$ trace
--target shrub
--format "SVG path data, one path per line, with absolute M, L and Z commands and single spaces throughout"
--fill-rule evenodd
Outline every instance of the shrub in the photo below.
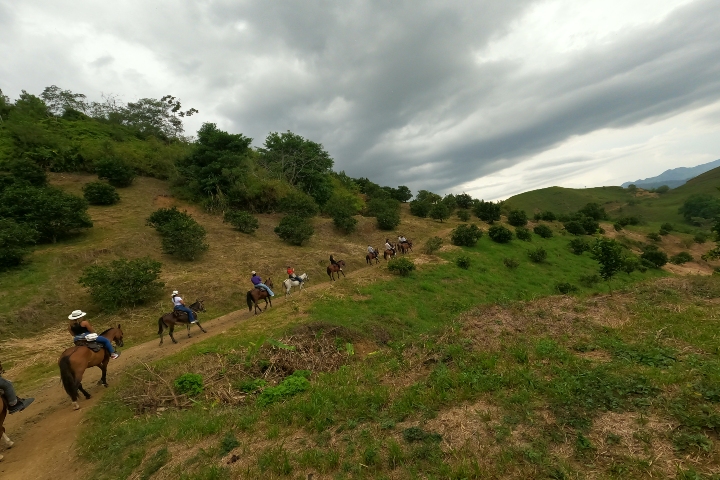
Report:
M 460 209 L 462 210 L 458 210 L 457 215 L 460 221 L 465 222 L 469 221 L 471 215 L 469 211 L 470 210 Z
M 617 222 L 613 224 L 613 227 L 615 231 L 619 231 L 623 230 L 623 226 L 619 223 L 617 223 Z
M 279 225 L 273 231 L 283 240 L 293 245 L 300 246 L 314 234 L 314 229 L 311 223 L 305 218 L 291 215 L 287 215 L 282 218 Z
M 83 197 L 92 205 L 111 205 L 117 203 L 120 199 L 120 197 L 116 190 L 112 185 L 102 182 L 90 182 L 83 187 Z
M 570 293 L 576 292 L 578 289 L 576 286 L 571 284 L 567 282 L 560 282 L 562 283 L 557 283 L 555 286 L 555 290 L 559 292 L 561 294 L 566 295 Z
M 304 193 L 298 191 L 294 191 L 289 194 L 280 200 L 278 207 L 281 212 L 291 215 L 308 218 L 318 215 L 319 209 L 314 199 L 310 196 Z
M 433 254 L 443 246 L 443 238 L 435 236 L 427 240 L 423 249 L 426 254 Z
M 147 226 L 151 226 L 157 229 L 161 226 L 177 218 L 192 218 L 185 212 L 181 212 L 175 207 L 170 208 L 161 208 L 155 211 L 147 218 L 146 223 Z
M 222 456 L 226 455 L 239 446 L 240 446 L 240 443 L 232 432 L 228 431 L 220 443 L 220 451 Z
M 59 189 L 52 187 L 34 187 L 27 184 L 14 184 L 4 189 L 0 195 L 0 218 L 13 218 L 17 223 L 26 225 L 37 232 L 37 241 L 42 242 L 55 242 L 61 238 L 69 236 L 81 229 L 90 228 L 93 224 L 87 212 L 88 203 L 85 199 L 66 193 Z
M 8 218 L 0 218 L 0 271 L 19 265 L 23 262 L 24 257 L 29 253 L 29 246 L 35 242 L 38 236 L 37 232 L 30 226 L 19 224 L 12 219 Z
M 689 197 L 679 209 L 678 212 L 684 216 L 687 221 L 691 221 L 693 217 L 698 217 L 706 219 L 710 219 L 716 217 L 720 212 L 720 199 L 708 194 L 694 194 Z
M 466 270 L 470 268 L 471 262 L 471 258 L 466 255 L 462 255 L 457 258 L 455 263 L 459 268 L 466 269 Z
M 539 220 L 554 222 L 557 218 L 555 214 L 553 212 L 549 211 L 543 211 L 545 212 L 541 212 L 539 216 Z
M 133 260 L 121 259 L 113 261 L 106 265 L 90 265 L 83 270 L 79 283 L 88 289 L 92 300 L 105 311 L 114 311 L 120 308 L 144 304 L 158 297 L 164 285 L 159 279 L 162 264 L 149 258 L 141 258 Z
M 666 222 L 661 225 L 660 228 L 661 232 L 663 230 L 669 233 L 670 232 L 674 231 L 674 226 L 670 223 Z
M 597 232 L 601 229 L 598 221 L 591 217 L 585 217 L 580 217 L 578 220 L 586 234 L 589 235 L 595 234 Z
M 107 179 L 112 186 L 121 188 L 130 186 L 135 178 L 135 173 L 134 169 L 121 160 L 115 157 L 108 157 L 97 161 L 94 165 L 99 179 Z
M 432 205 L 427 202 L 423 202 L 416 200 L 410 201 L 410 213 L 415 216 L 422 218 L 426 218 L 430 211 Z
M 483 200 L 478 200 L 475 204 L 473 211 L 476 216 L 481 220 L 491 224 L 495 221 L 500 221 L 501 205 L 498 203 L 490 202 L 486 202 Z
M 659 233 L 653 232 L 651 232 L 647 234 L 646 237 L 647 238 L 652 241 L 657 242 L 661 241 L 661 237 Z
M 624 259 L 621 245 L 614 240 L 605 238 L 598 238 L 590 249 L 591 257 L 599 263 L 599 274 L 604 280 L 608 281 L 619 271 L 623 268 L 624 263 Z
M 670 189 L 671 188 L 667 185 L 662 185 L 658 187 L 655 190 L 656 193 L 661 194 L 667 193 Z
M 669 259 L 670 263 L 672 263 L 678 265 L 683 264 L 689 262 L 693 260 L 693 256 L 688 252 L 682 251 L 684 252 L 679 252 L 678 254 L 674 255 Z
M 563 223 L 564 227 L 567 232 L 573 235 L 577 236 L 587 234 L 581 223 L 575 220 L 574 220 Z
M 401 221 L 400 213 L 398 210 L 389 208 L 376 214 L 376 218 L 377 224 L 380 229 L 385 230 L 392 230 L 399 225 Z
M 666 253 L 660 250 L 653 246 L 648 246 L 642 254 L 641 259 L 647 262 L 648 266 L 652 268 L 659 268 L 665 265 L 668 261 L 668 257 Z
M 541 224 L 534 227 L 533 232 L 543 238 L 550 238 L 553 236 L 553 232 L 551 228 L 549 226 Z
M 586 217 L 591 218 L 596 221 L 608 219 L 607 214 L 604 208 L 600 204 L 596 203 L 588 203 L 581 209 L 577 213 L 581 215 Z
M 540 263 L 544 262 L 547 258 L 547 252 L 543 247 L 539 247 L 528 251 L 528 256 L 530 260 L 536 263 Z
M 458 207 L 462 209 L 470 209 L 473 205 L 473 199 L 469 194 L 463 193 L 456 196 L 455 197 L 456 202 Z
M 491 239 L 495 242 L 500 243 L 507 243 L 511 241 L 513 237 L 512 232 L 507 228 L 503 226 L 499 225 L 495 225 L 489 228 L 488 234 Z
M 515 234 L 518 239 L 524 241 L 530 241 L 532 240 L 532 236 L 531 231 L 524 227 L 517 227 L 515 230 Z
M 450 217 L 451 210 L 450 210 L 445 202 L 439 202 L 431 206 L 429 213 L 430 217 L 436 220 L 440 220 L 441 222 Z
M 333 223 L 336 228 L 346 233 L 352 233 L 356 228 L 358 220 L 352 216 L 337 215 L 333 217 Z
M 470 247 L 475 246 L 477 242 L 483 235 L 483 231 L 474 224 L 462 224 L 455 228 L 451 233 L 451 244 L 458 246 L 466 246 Z
M 398 274 L 402 276 L 406 276 L 410 274 L 416 268 L 414 263 L 410 259 L 406 257 L 396 257 L 391 259 L 388 263 L 388 270 L 393 273 Z
M 512 270 L 518 268 L 519 264 L 520 263 L 516 260 L 511 258 L 504 258 L 503 260 L 503 264 L 508 268 Z
M 42 187 L 47 185 L 47 176 L 43 168 L 33 161 L 25 158 L 21 158 L 8 161 L 5 168 L 10 174 L 14 181 L 21 181 L 37 187 Z
M 524 227 L 528 221 L 526 213 L 524 210 L 511 210 L 508 215 L 508 223 L 513 226 L 518 227 Z
M 703 232 L 700 232 L 696 234 L 695 235 L 693 239 L 694 241 L 695 242 L 699 244 L 702 244 L 706 242 L 709 236 L 707 233 Z
M 641 222 L 639 218 L 634 216 L 628 216 L 626 217 L 622 217 L 618 219 L 616 223 L 623 227 L 624 227 L 628 225 L 633 225 L 631 226 L 639 225 Z
M 572 252 L 577 255 L 582 255 L 586 251 L 590 249 L 589 243 L 585 240 L 580 238 L 576 238 L 569 242 L 569 247 Z
M 252 393 L 267 385 L 267 381 L 261 378 L 257 379 L 249 379 L 241 381 L 236 385 L 237 389 L 245 393 Z
M 350 233 L 354 231 L 358 222 L 353 216 L 359 213 L 362 206 L 362 202 L 357 196 L 350 193 L 335 192 L 324 206 L 324 211 L 331 217 L 336 228 L 346 233 Z
M 190 373 L 184 373 L 174 380 L 174 387 L 177 393 L 182 395 L 193 396 L 198 395 L 204 391 L 203 378 L 200 374 Z
M 162 238 L 162 249 L 164 253 L 174 255 L 183 260 L 195 260 L 198 256 L 209 248 L 209 245 L 205 243 L 206 230 L 189 215 L 182 215 L 174 218 L 160 226 L 156 228 Z
M 583 285 L 589 288 L 601 282 L 602 278 L 597 274 L 589 274 L 578 277 L 578 281 Z
M 305 370 L 296 370 L 293 374 L 286 378 L 277 386 L 265 388 L 258 397 L 257 402 L 259 406 L 266 406 L 279 401 L 283 399 L 305 391 L 310 387 L 310 383 L 308 379 L 310 372 Z
M 243 233 L 247 234 L 251 234 L 259 228 L 259 222 L 257 218 L 248 212 L 239 210 L 230 210 L 225 212 L 223 220 L 224 223 L 230 223 L 234 228 Z
M 641 263 L 639 258 L 633 254 L 625 255 L 622 260 L 622 264 L 620 269 L 626 273 L 629 274 L 636 270 L 641 270 Z

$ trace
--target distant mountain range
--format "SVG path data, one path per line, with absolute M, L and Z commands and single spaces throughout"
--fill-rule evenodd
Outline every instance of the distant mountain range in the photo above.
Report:
M 681 167 L 667 170 L 658 176 L 644 179 L 640 179 L 632 182 L 626 182 L 621 185 L 624 188 L 632 184 L 644 189 L 656 188 L 663 185 L 667 185 L 671 188 L 675 188 L 686 183 L 689 180 L 699 175 L 715 168 L 720 167 L 720 159 L 693 167 Z

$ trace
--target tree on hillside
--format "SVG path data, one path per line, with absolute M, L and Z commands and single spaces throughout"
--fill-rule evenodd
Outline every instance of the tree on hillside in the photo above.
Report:
M 431 206 L 429 213 L 430 217 L 436 220 L 440 220 L 442 222 L 450 217 L 450 211 L 444 202 L 439 202 Z
M 615 274 L 623 269 L 625 263 L 623 259 L 622 246 L 613 239 L 602 238 L 598 238 L 590 249 L 590 256 L 599 263 L 599 274 L 608 284 L 611 295 L 612 291 L 610 281 Z
M 474 214 L 481 220 L 491 224 L 495 221 L 499 221 L 501 212 L 501 203 L 487 202 L 483 200 L 479 200 L 479 201 L 475 203 L 473 210 Z
M 719 199 L 708 194 L 694 194 L 689 197 L 679 209 L 678 212 L 684 216 L 687 221 L 691 221 L 692 217 L 698 217 L 707 219 L 711 219 L 720 214 L 720 199 Z
M 192 153 L 178 162 L 177 169 L 181 176 L 177 183 L 187 186 L 191 195 L 213 196 L 226 193 L 240 180 L 244 178 L 248 170 L 248 158 L 252 139 L 240 134 L 232 134 L 218 129 L 215 123 L 205 123 L 198 131 L 197 139 Z
M 86 98 L 85 94 L 75 93 L 69 90 L 63 90 L 55 85 L 46 87 L 40 96 L 48 107 L 49 112 L 59 117 L 69 110 L 73 110 L 85 113 L 88 107 L 86 102 Z
M 455 197 L 456 202 L 458 207 L 464 209 L 468 209 L 472 208 L 473 204 L 473 198 L 469 194 L 463 193 L 456 196 Z
M 433 204 L 442 200 L 441 196 L 432 192 L 425 190 L 420 190 L 414 198 L 419 202 L 427 203 L 429 204 Z
M 407 186 L 401 185 L 394 189 L 393 190 L 392 197 L 397 200 L 404 203 L 410 200 L 413 196 L 411 190 Z
M 592 202 L 587 204 L 581 209 L 577 213 L 582 215 L 593 219 L 597 221 L 603 220 L 607 220 L 608 217 L 604 207 L 597 203 Z
M 324 205 L 332 194 L 332 185 L 329 174 L 334 163 L 327 151 L 319 144 L 289 131 L 284 133 L 271 132 L 266 138 L 263 147 L 259 149 L 260 155 L 260 163 L 273 175 L 277 178 L 282 178 L 312 196 L 319 205 Z

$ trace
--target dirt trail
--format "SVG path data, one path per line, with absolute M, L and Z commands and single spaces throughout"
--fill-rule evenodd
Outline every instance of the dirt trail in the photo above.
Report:
M 33 392 L 20 392 L 21 395 L 36 397 L 33 405 L 25 411 L 8 417 L 4 425 L 10 438 L 16 443 L 10 450 L 0 446 L 0 451 L 5 457 L 0 463 L 0 480 L 51 479 L 55 480 L 74 479 L 81 475 L 86 475 L 89 468 L 81 463 L 74 452 L 77 435 L 82 431 L 83 411 L 96 404 L 105 392 L 105 388 L 97 384 L 101 373 L 98 368 L 91 368 L 84 374 L 83 385 L 93 397 L 86 401 L 81 394 L 79 402 L 82 410 L 76 411 L 72 409 L 70 400 L 60 384 L 59 375 L 50 379 Z M 117 360 L 112 360 L 108 369 L 108 382 L 111 386 L 124 371 L 142 362 L 151 362 L 176 353 L 194 344 L 220 334 L 237 325 L 239 321 L 252 318 L 254 314 L 242 309 L 203 323 L 208 333 L 204 334 L 195 327 L 191 328 L 192 337 L 188 339 L 184 328 L 175 329 L 175 335 L 179 343 L 174 345 L 166 334 L 165 343 L 160 347 L 157 339 L 125 349 Z M 367 267 L 346 274 L 349 279 L 373 274 L 373 267 Z M 285 304 L 284 290 L 281 285 L 276 291 L 275 308 Z M 306 291 L 332 288 L 332 283 L 327 281 L 307 287 Z M 294 289 L 293 297 L 297 299 L 298 291 Z

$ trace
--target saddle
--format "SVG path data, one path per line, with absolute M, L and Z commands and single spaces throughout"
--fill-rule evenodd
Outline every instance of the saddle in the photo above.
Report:
M 90 341 L 82 339 L 83 340 L 75 340 L 74 342 L 75 346 L 81 347 L 85 347 L 90 348 L 93 352 L 97 352 L 104 348 L 103 345 L 100 344 L 96 341 Z
M 172 314 L 177 320 L 186 322 L 189 321 L 187 313 L 183 311 L 179 310 L 173 310 Z

